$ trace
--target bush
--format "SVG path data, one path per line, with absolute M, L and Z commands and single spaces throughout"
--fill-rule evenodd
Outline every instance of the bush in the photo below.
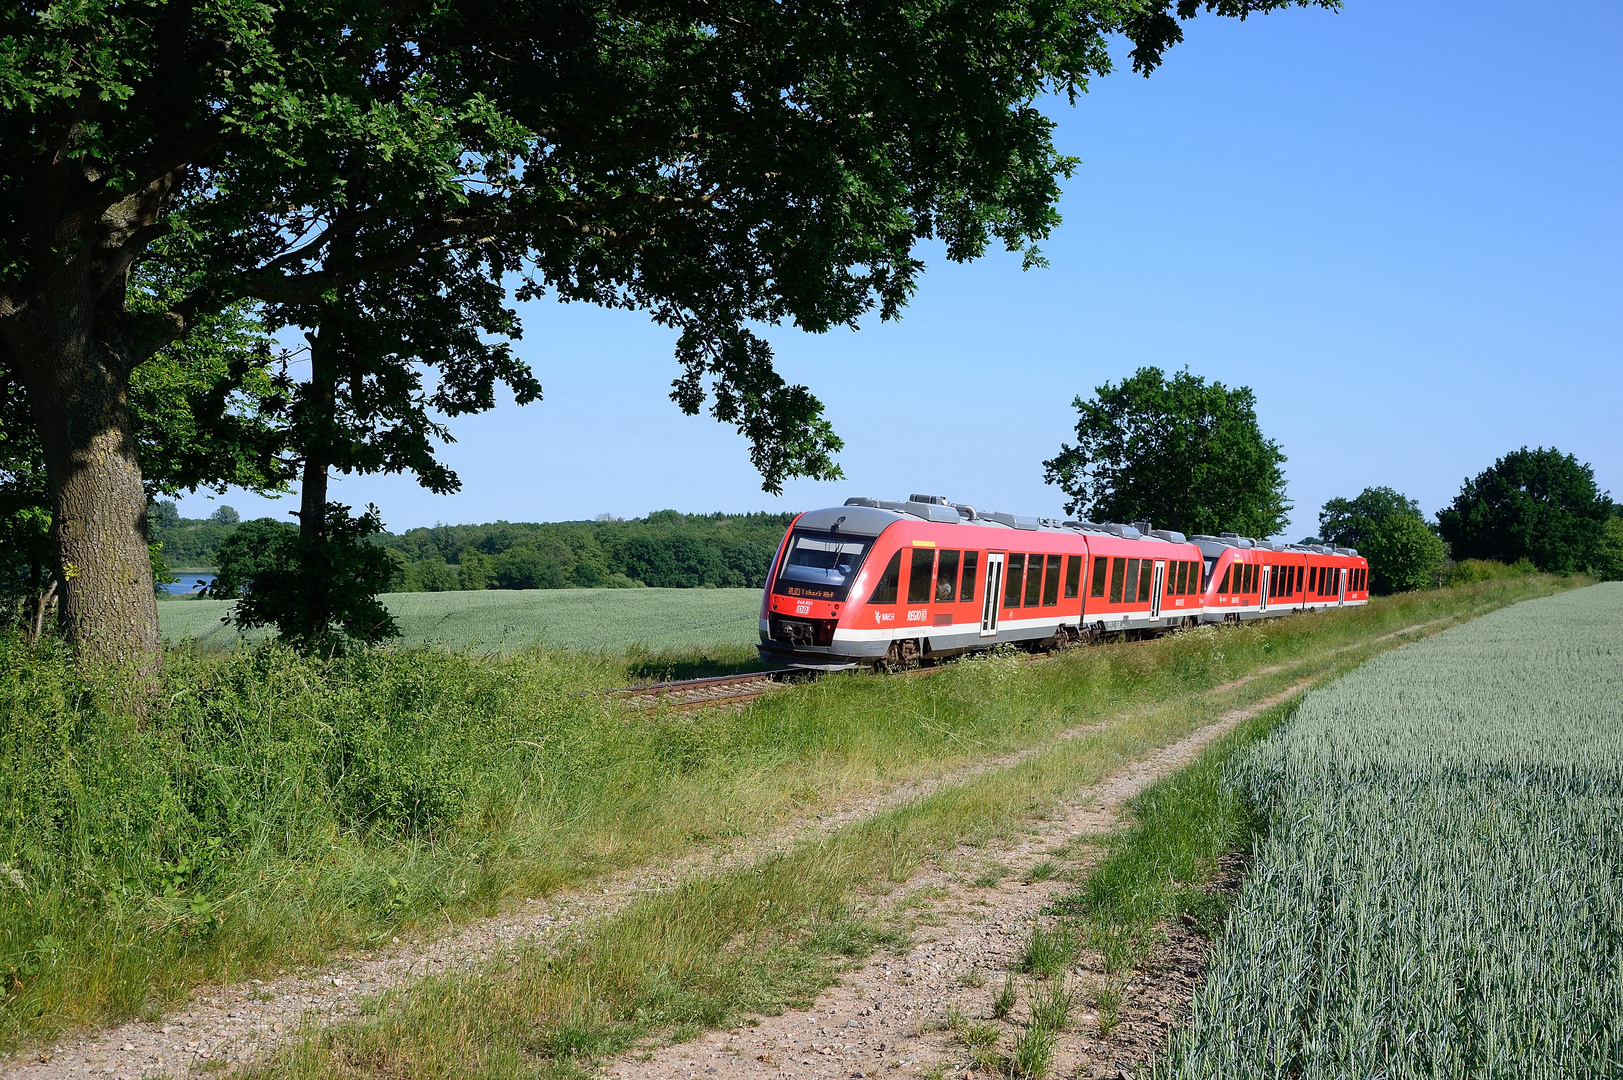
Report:
M 1535 566 L 1528 559 L 1521 559 L 1511 565 L 1491 560 L 1467 559 L 1450 565 L 1445 572 L 1445 583 L 1450 586 L 1472 584 L 1486 581 L 1532 575 L 1538 572 Z

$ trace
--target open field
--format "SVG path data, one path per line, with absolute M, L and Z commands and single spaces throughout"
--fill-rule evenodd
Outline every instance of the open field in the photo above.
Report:
M 623 651 L 634 645 L 657 651 L 753 646 L 758 640 L 759 589 L 543 589 L 384 594 L 382 600 L 403 629 L 396 647 L 426 645 L 497 652 L 536 645 L 554 648 Z M 159 605 L 160 628 L 166 640 L 174 642 L 189 637 L 203 645 L 225 647 L 238 641 L 237 631 L 221 622 L 234 603 L 226 600 L 189 599 Z
M 1305 678 L 1332 675 L 1414 635 L 1571 585 L 1555 578 L 1526 578 L 1392 598 L 1364 607 L 1234 629 L 1209 629 L 1136 645 L 1077 650 L 1037 662 L 997 656 L 911 679 L 845 674 L 769 696 L 741 710 L 678 714 L 625 712 L 593 692 L 625 679 L 625 658 L 527 652 L 499 656 L 388 649 L 325 662 L 259 649 L 211 655 L 181 649 L 169 654 L 169 694 L 142 720 L 120 713 L 114 689 L 84 683 L 59 656 L 9 645 L 0 690 L 8 722 L 0 748 L 0 839 L 23 886 L 0 893 L 0 968 L 13 974 L 0 1017 L 6 1042 L 136 1014 L 159 1016 L 199 981 L 235 981 L 326 958 L 332 950 L 442 934 L 451 924 L 705 845 L 762 835 L 838 802 L 1012 754 L 1035 755 L 1013 776 L 945 789 L 926 818 L 892 817 L 856 831 L 849 875 L 819 861 L 771 880 L 772 901 L 813 921 L 759 924 L 763 953 L 715 955 L 679 979 L 677 1012 L 592 1022 L 591 1045 L 607 1050 L 680 1014 L 702 1027 L 739 1008 L 795 998 L 828 978 L 830 957 L 877 939 L 849 919 L 850 893 L 873 883 L 872 867 L 902 874 L 939 844 L 1010 829 L 1059 794 L 1186 735 L 1237 702 L 1259 700 Z M 626 1001 L 651 991 L 636 980 L 679 976 L 657 965 L 624 969 Z M 567 1040 L 568 1014 L 546 1012 L 538 1038 Z M 789 966 L 766 971 L 752 966 L 773 955 Z M 571 996 L 601 985 L 595 968 Z M 573 996 L 569 1008 L 602 1007 Z
M 1293 722 L 1243 759 L 1239 779 L 1270 825 L 1196 1003 L 1194 1021 L 1176 1042 L 1165 1077 L 1616 1077 L 1623 1062 L 1623 584 L 1609 584 L 1516 606 L 1384 657 L 1306 699 Z

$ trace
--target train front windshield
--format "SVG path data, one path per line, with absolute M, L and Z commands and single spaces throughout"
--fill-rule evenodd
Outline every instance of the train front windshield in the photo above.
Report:
M 775 594 L 823 600 L 844 601 L 873 543 L 873 538 L 841 536 L 797 530 L 792 537 L 773 590 Z

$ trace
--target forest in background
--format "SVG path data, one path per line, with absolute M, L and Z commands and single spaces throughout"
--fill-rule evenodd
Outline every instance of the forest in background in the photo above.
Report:
M 605 516 L 593 521 L 550 523 L 497 522 L 467 525 L 439 525 L 380 535 L 374 541 L 394 554 L 398 569 L 393 591 L 418 592 L 494 589 L 549 589 L 579 587 L 763 588 L 767 569 L 793 513 L 689 514 L 662 509 L 643 518 L 623 519 Z M 181 518 L 173 503 L 164 499 L 151 508 L 152 538 L 162 544 L 162 556 L 171 567 L 199 568 L 215 566 L 218 547 L 239 528 L 238 514 L 225 506 L 208 519 Z

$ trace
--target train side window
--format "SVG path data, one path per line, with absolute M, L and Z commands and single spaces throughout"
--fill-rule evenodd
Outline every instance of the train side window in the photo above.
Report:
M 1134 603 L 1136 599 L 1140 559 L 1129 559 L 1127 563 L 1125 582 L 1122 599 L 1127 603 Z
M 1258 576 L 1258 568 L 1257 564 L 1247 564 L 1246 571 L 1246 585 L 1245 592 L 1249 594 L 1257 592 Z
M 1117 556 L 1112 561 L 1109 596 L 1109 603 L 1120 603 L 1123 595 L 1123 587 L 1126 571 L 1127 560 Z
M 1104 597 L 1108 575 L 1108 558 L 1103 556 L 1096 556 L 1094 559 L 1090 597 Z
M 1153 588 L 1153 560 L 1146 559 L 1141 561 L 1138 595 L 1138 603 L 1148 603 L 1151 599 L 1151 595 Z
M 937 579 L 935 594 L 935 602 L 951 603 L 956 601 L 960 551 L 940 551 L 938 558 Z
M 1061 555 L 1047 555 L 1047 563 L 1043 586 L 1042 602 L 1043 606 L 1053 606 L 1058 604 L 1059 600 L 1060 576 L 1062 561 Z
M 1307 591 L 1311 594 L 1317 593 L 1317 577 L 1318 567 L 1310 567 L 1308 573 L 1308 580 Z
M 897 550 L 881 575 L 869 599 L 869 604 L 894 604 L 897 600 L 900 571 L 900 562 L 901 552 Z
M 1226 569 L 1223 577 L 1216 590 L 1218 594 L 1224 594 L 1228 593 L 1229 589 L 1231 566 Z
M 934 563 L 936 552 L 933 548 L 912 548 L 908 597 L 908 603 L 928 603 L 932 593 Z
M 1067 557 L 1064 599 L 1073 599 L 1078 597 L 1080 592 L 1080 582 L 1083 560 L 1081 556 L 1072 555 Z
M 1024 606 L 1031 607 L 1038 606 L 1042 583 L 1044 556 L 1040 554 L 1028 556 L 1027 574 L 1024 593 Z
M 1020 606 L 1020 602 L 1025 564 L 1025 554 L 1011 553 L 1007 558 L 1004 602 L 1004 607 L 1011 608 Z
M 965 551 L 963 558 L 963 566 L 960 591 L 960 602 L 971 602 L 975 600 L 977 591 L 978 551 Z
M 1192 561 L 1185 564 L 1188 572 L 1185 595 L 1195 595 L 1198 591 L 1201 563 Z

